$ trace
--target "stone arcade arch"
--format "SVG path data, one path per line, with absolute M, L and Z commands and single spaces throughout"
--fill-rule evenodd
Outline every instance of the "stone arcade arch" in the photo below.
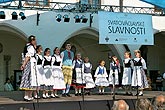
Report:
M 110 51 L 110 54 L 115 55 L 119 57 L 120 57 L 120 56 L 115 46 L 111 44 L 107 45 L 103 45 L 99 44 L 99 35 L 98 30 L 91 28 L 84 28 L 82 29 L 81 29 L 73 33 L 69 36 L 68 37 L 68 38 L 64 41 L 69 42 L 73 45 L 73 51 L 77 52 L 76 53 L 80 52 L 84 58 L 84 56 L 88 56 L 93 65 L 93 69 L 95 69 L 98 64 L 99 60 L 101 60 L 101 59 L 106 61 L 107 70 L 109 70 L 109 65 L 108 54 Z M 65 42 L 63 42 L 63 43 L 62 49 L 66 48 L 64 46 Z
M 12 76 L 14 71 L 14 70 L 18 70 L 20 69 L 21 59 L 21 53 L 23 50 L 23 48 L 27 41 L 27 35 L 23 32 L 17 28 L 9 24 L 5 23 L 0 23 L 0 45 L 1 43 L 0 50 L 1 50 L 0 53 L 0 90 L 3 90 L 3 85 L 5 81 L 6 78 Z

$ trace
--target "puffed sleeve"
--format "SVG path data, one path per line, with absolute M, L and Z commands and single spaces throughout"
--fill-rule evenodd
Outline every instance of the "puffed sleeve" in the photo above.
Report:
M 132 70 L 134 68 L 134 64 L 133 60 L 130 61 L 131 65 Z
M 27 47 L 27 52 L 25 56 L 27 57 L 31 57 L 35 55 L 35 50 L 33 46 L 31 45 Z
M 143 69 L 147 69 L 146 63 L 144 59 L 142 57 L 141 60 Z
M 74 54 L 71 50 L 71 52 L 72 57 L 71 55 L 73 61 L 74 57 Z
M 55 57 L 53 56 L 52 55 L 51 65 L 52 67 L 55 61 Z
M 107 77 L 108 77 L 108 76 L 105 66 L 104 68 L 104 76 Z
M 99 71 L 99 67 L 97 67 L 95 73 L 94 77 L 97 77 L 97 75 Z
M 83 62 L 82 67 L 82 71 L 84 74 L 84 68 L 85 64 Z
M 90 64 L 90 69 L 92 69 L 92 64 Z
M 61 52 L 60 56 L 61 56 L 63 62 L 64 52 Z
M 118 70 L 120 74 L 121 72 L 120 62 L 118 65 Z
M 75 65 L 76 61 L 74 59 L 73 63 L 72 68 L 75 68 Z
M 125 63 L 124 65 L 125 61 L 124 59 L 122 63 L 123 63 L 123 68 L 125 68 Z
M 42 65 L 44 67 L 45 58 L 43 56 Z
M 110 70 L 113 70 L 113 63 L 111 61 L 110 66 Z

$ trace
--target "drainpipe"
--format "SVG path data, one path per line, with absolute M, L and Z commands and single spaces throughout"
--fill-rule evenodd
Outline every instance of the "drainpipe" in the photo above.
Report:
M 119 0 L 120 12 L 123 12 L 123 0 Z

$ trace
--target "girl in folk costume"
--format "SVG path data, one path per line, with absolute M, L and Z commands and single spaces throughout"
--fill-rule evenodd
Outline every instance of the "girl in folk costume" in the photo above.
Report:
M 140 50 L 136 50 L 134 51 L 136 58 L 133 59 L 134 66 L 133 70 L 132 81 L 132 85 L 133 87 L 137 87 L 138 86 L 137 90 L 138 89 L 140 90 L 139 94 L 136 95 L 142 96 L 143 94 L 143 90 L 144 88 L 148 88 L 148 83 L 147 78 L 145 74 L 145 71 L 143 71 L 147 69 L 145 60 L 141 57 L 141 53 Z
M 36 68 L 36 73 L 34 77 L 36 77 L 35 81 L 34 79 L 34 84 L 35 84 L 37 88 L 36 87 L 36 91 L 34 91 L 34 97 L 35 99 L 40 98 L 38 95 L 39 93 L 40 85 L 44 84 L 43 79 L 43 75 L 44 73 L 42 63 L 43 58 L 41 54 L 43 50 L 42 51 L 42 46 L 41 45 L 37 45 L 36 50 L 36 59 L 37 63 Z
M 54 77 L 52 77 L 54 81 L 53 83 L 54 85 L 53 84 L 54 94 L 57 99 L 58 98 L 60 97 L 57 95 L 57 90 L 64 90 L 66 88 L 64 80 L 64 77 L 62 71 L 62 59 L 60 53 L 60 51 L 58 47 L 57 46 L 54 50 L 54 55 L 52 55 L 52 65 L 51 63 L 52 67 L 52 76 Z
M 92 72 L 92 65 L 89 61 L 89 59 L 90 58 L 86 57 L 84 59 L 84 64 L 82 66 L 82 70 L 84 74 L 84 80 L 86 84 L 85 91 L 86 96 L 87 94 L 90 95 L 91 89 L 95 87 L 95 84 L 93 80 L 91 72 Z
M 121 72 L 120 65 L 118 58 L 116 56 L 112 56 L 112 62 L 110 64 L 110 71 L 109 78 L 109 82 L 112 87 L 112 84 L 113 86 L 114 81 L 115 80 L 115 84 L 114 85 L 118 85 L 117 86 L 119 85 L 119 73 Z M 113 78 L 114 78 L 116 79 L 114 79 Z M 116 87 L 116 89 L 117 89 L 117 88 Z
M 33 100 L 32 95 L 32 89 L 33 91 L 32 86 L 33 86 L 32 83 L 32 74 L 35 74 L 35 68 L 34 68 L 36 65 L 35 52 L 36 54 L 35 46 L 36 48 L 36 41 L 35 36 L 31 35 L 28 39 L 29 43 L 25 46 L 23 55 L 24 55 L 23 63 L 21 67 L 21 70 L 23 70 L 23 75 L 21 81 L 20 88 L 21 90 L 25 90 L 24 100 L 30 101 L 28 100 Z
M 124 58 L 123 63 L 123 68 L 124 66 L 122 81 L 123 88 L 125 89 L 126 95 L 132 95 L 131 88 L 132 81 L 132 77 L 130 76 L 132 76 L 133 62 L 131 59 L 131 53 L 127 51 L 124 53 L 125 60 Z
M 42 64 L 43 65 L 44 73 L 45 91 L 43 91 L 43 96 L 41 97 L 46 98 L 50 98 L 50 97 L 54 98 L 55 97 L 52 90 L 53 90 L 53 83 L 52 76 L 51 63 L 52 57 L 51 59 L 50 53 L 50 49 L 48 48 L 46 48 L 44 52 L 44 56 Z M 51 96 L 47 93 L 50 91 L 51 91 Z
M 94 77 L 96 78 L 95 83 L 99 88 L 99 93 L 100 95 L 104 93 L 104 88 L 107 86 L 109 86 L 109 81 L 108 83 L 107 77 L 108 77 L 106 69 L 104 65 L 105 65 L 105 61 L 103 60 L 102 59 L 99 63 L 99 65 L 96 70 L 95 73 Z
M 81 58 L 81 54 L 79 52 L 76 56 L 76 60 L 73 61 L 73 67 L 75 70 L 75 96 L 81 95 L 82 94 L 81 90 L 84 86 L 85 85 L 84 74 L 82 71 L 82 68 L 83 62 Z

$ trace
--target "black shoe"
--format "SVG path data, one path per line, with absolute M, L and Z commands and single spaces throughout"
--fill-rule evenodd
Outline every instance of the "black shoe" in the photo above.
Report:
M 71 97 L 71 96 L 68 92 L 66 95 L 67 97 Z
M 66 97 L 68 96 L 64 93 L 63 95 L 62 93 L 62 97 Z
M 80 94 L 76 93 L 75 96 L 78 96 Z
M 133 96 L 133 93 L 131 92 L 128 93 L 129 96 Z
M 129 95 L 128 91 L 127 93 L 126 91 L 125 95 Z
M 24 101 L 28 101 L 29 100 L 24 98 Z
M 143 93 L 139 93 L 139 96 L 143 96 Z
M 42 97 L 38 96 L 34 96 L 34 99 L 40 99 Z
M 55 98 L 61 98 L 57 95 L 55 95 Z
M 88 95 L 91 95 L 90 91 L 89 93 L 88 91 Z
M 81 93 L 77 94 L 80 96 L 83 94 Z

